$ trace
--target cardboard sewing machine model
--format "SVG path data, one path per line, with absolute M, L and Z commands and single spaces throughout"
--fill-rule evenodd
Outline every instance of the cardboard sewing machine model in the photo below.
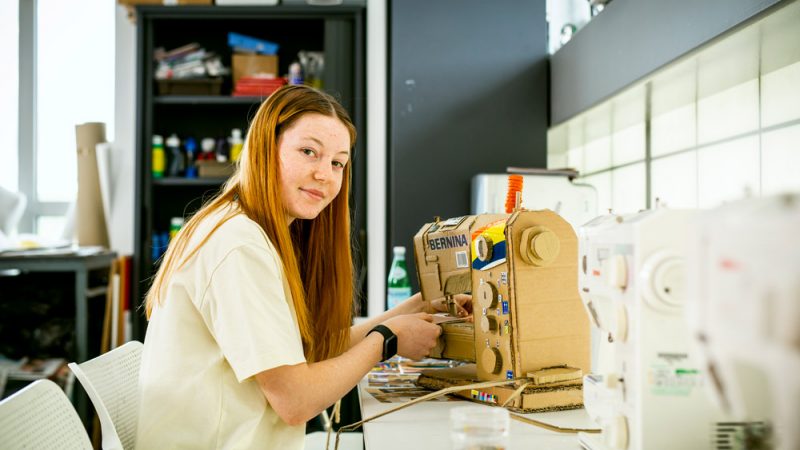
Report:
M 443 323 L 439 346 L 432 356 L 472 362 L 455 368 L 425 371 L 417 382 L 421 385 L 435 389 L 492 380 L 518 380 L 511 384 L 478 391 L 466 391 L 459 394 L 474 401 L 501 405 L 513 397 L 507 406 L 513 410 L 527 412 L 581 408 L 583 401 L 581 377 L 589 368 L 589 325 L 577 289 L 577 239 L 572 226 L 557 214 L 549 210 L 531 211 L 517 209 L 513 214 L 489 214 L 461 217 L 425 224 L 414 238 L 415 259 L 422 297 L 426 301 L 446 299 L 454 316 L 452 299 L 456 294 L 472 293 L 474 321 L 470 322 L 453 317 L 453 321 Z M 520 395 L 512 395 L 527 382 Z

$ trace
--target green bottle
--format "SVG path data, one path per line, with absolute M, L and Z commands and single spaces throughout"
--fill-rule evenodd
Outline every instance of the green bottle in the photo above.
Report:
M 159 135 L 154 135 L 152 138 L 152 174 L 153 178 L 163 178 L 166 167 L 166 157 L 163 145 L 163 137 Z
M 390 269 L 387 286 L 387 304 L 390 309 L 394 307 L 406 299 L 411 296 L 411 286 L 406 267 L 405 258 L 406 249 L 402 246 L 395 246 L 393 250 L 394 255 Z

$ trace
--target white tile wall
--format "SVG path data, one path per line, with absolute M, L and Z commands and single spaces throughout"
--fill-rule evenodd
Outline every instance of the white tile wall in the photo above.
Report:
M 761 173 L 762 193 L 766 195 L 789 191 L 800 191 L 800 125 L 796 125 L 762 134 L 761 147 Z
M 697 208 L 697 153 L 692 151 L 668 156 L 654 160 L 651 164 L 651 205 L 659 204 L 676 208 Z
M 759 175 L 759 152 L 757 135 L 699 149 L 697 157 L 698 203 L 699 208 L 709 208 L 717 206 L 727 201 L 760 194 Z
M 674 63 L 589 111 L 552 129 L 549 135 L 560 137 L 548 145 L 549 161 L 565 163 L 587 175 L 579 181 L 594 185 L 599 194 L 599 211 L 633 212 L 656 204 L 656 199 L 670 207 L 709 208 L 750 195 L 765 195 L 788 191 L 800 191 L 800 25 L 800 1 L 793 1 L 757 22 Z M 650 95 L 650 136 L 647 142 L 645 108 L 647 87 Z M 645 198 L 649 184 L 650 198 Z M 647 163 L 651 174 L 647 179 Z

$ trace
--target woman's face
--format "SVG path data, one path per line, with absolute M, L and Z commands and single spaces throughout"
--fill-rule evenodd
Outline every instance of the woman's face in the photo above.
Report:
M 342 184 L 345 166 L 349 163 L 350 151 L 350 136 L 344 124 L 337 118 L 315 113 L 309 113 L 303 115 L 281 133 L 278 139 L 278 153 L 280 161 L 280 170 L 279 174 L 283 207 L 286 209 L 289 224 L 295 219 L 314 219 L 339 193 Z

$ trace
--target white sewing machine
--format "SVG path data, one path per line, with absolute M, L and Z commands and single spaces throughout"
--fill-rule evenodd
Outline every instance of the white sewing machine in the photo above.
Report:
M 685 291 L 685 262 L 684 255 L 692 211 L 658 209 L 625 216 L 601 216 L 581 227 L 579 234 L 579 290 L 593 326 L 601 330 L 610 344 L 601 350 L 596 373 L 584 377 L 584 401 L 587 412 L 604 429 L 601 435 L 579 434 L 579 441 L 584 448 L 593 450 L 606 449 L 684 449 L 711 448 L 712 432 L 721 417 L 702 387 L 705 376 L 690 351 L 689 338 L 683 314 Z
M 690 331 L 713 378 L 707 385 L 716 395 L 718 402 L 738 420 L 753 421 L 767 420 L 766 426 L 738 423 L 737 439 L 749 441 L 756 448 L 800 449 L 800 195 L 796 194 L 736 202 L 700 215 L 693 237 L 693 246 L 689 265 L 687 315 Z

